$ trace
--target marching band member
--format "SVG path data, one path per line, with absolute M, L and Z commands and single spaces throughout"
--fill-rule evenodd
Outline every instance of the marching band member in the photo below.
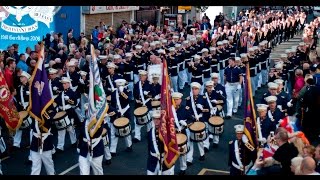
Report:
M 134 45 L 135 51 L 133 51 L 133 55 L 132 59 L 135 64 L 134 73 L 134 83 L 137 83 L 139 80 L 139 70 L 145 70 L 146 66 L 145 61 L 143 56 L 142 58 L 142 46 L 140 45 L 136 45 L 135 47 Z
M 178 91 L 178 75 L 179 71 L 178 64 L 179 61 L 176 52 L 175 54 L 175 49 L 176 48 L 172 47 L 170 48 L 169 49 L 169 54 L 167 56 L 168 65 L 169 73 L 173 90 L 176 92 Z
M 230 167 L 230 174 L 231 176 L 244 175 L 246 174 L 253 164 L 253 162 L 252 161 L 256 159 L 256 153 L 254 147 L 251 146 L 247 137 L 244 133 L 244 125 L 235 125 L 234 128 L 235 128 L 236 136 L 236 140 L 230 141 L 229 144 L 229 159 L 228 164 Z
M 76 61 L 78 60 L 74 59 L 71 59 L 67 64 L 68 71 L 64 74 L 64 77 L 67 77 L 72 80 L 72 83 L 70 83 L 70 89 L 74 91 L 75 93 L 77 90 L 78 84 L 80 77 L 81 76 L 77 73 L 76 68 Z
M 160 74 L 157 73 L 153 73 L 152 76 L 152 81 L 153 79 L 151 86 L 151 91 L 152 99 L 156 100 L 160 100 L 161 89 L 161 85 L 159 83 Z
M 239 57 L 235 57 L 235 65 L 241 69 L 242 75 L 244 77 L 245 77 L 246 69 L 245 65 L 241 62 L 241 58 Z M 244 89 L 243 91 L 244 84 L 244 80 L 243 80 L 241 85 L 241 89 L 239 91 L 239 98 L 238 107 L 241 107 L 243 98 L 244 96 Z
M 256 66 L 257 62 L 256 57 L 254 53 L 254 49 L 252 48 L 248 48 L 248 52 L 247 56 L 249 64 L 250 70 L 250 76 L 251 86 L 253 97 L 255 94 L 255 92 L 257 88 L 256 83 L 257 76 L 256 74 L 257 70 Z
M 130 92 L 126 87 L 125 89 L 126 80 L 124 79 L 119 79 L 115 80 L 116 85 L 116 89 L 115 90 L 111 95 L 111 104 L 110 104 L 112 107 L 116 107 L 118 114 L 117 112 L 117 117 L 120 118 L 120 117 L 124 117 L 128 118 L 130 123 L 131 116 L 130 118 L 130 110 L 129 112 L 130 107 L 128 99 L 130 96 Z M 118 138 L 115 134 L 116 129 L 113 124 L 114 120 L 110 119 L 111 127 L 111 138 L 110 151 L 112 156 L 115 156 L 118 142 Z M 132 152 L 132 146 L 131 135 L 129 135 L 125 137 L 126 147 L 127 145 L 126 152 Z
M 226 84 L 225 87 L 227 95 L 227 114 L 226 119 L 230 119 L 232 115 L 232 113 L 237 113 L 238 108 L 239 96 L 240 96 L 239 91 L 241 89 L 241 85 L 243 80 L 242 72 L 240 68 L 236 66 L 235 65 L 235 59 L 233 58 L 229 58 L 229 66 L 227 67 L 226 68 L 224 72 L 225 76 L 225 80 Z
M 108 72 L 109 75 L 106 76 L 106 83 L 105 87 L 106 89 L 106 94 L 107 96 L 112 94 L 116 88 L 115 86 L 116 86 L 114 81 L 117 79 L 122 79 L 122 75 L 120 74 L 116 74 L 115 71 L 116 66 L 113 62 L 107 64 Z
M 266 97 L 266 99 L 267 102 L 269 107 L 268 108 L 268 113 L 267 111 L 268 116 L 271 120 L 271 121 L 276 123 L 277 125 L 279 121 L 285 117 L 284 113 L 277 107 L 277 97 L 275 96 L 270 96 Z
M 190 62 L 191 67 L 192 69 L 192 73 L 191 71 L 192 75 L 191 82 L 196 82 L 202 85 L 203 83 L 203 71 L 204 67 L 203 64 L 199 63 L 201 62 L 201 56 L 197 55 L 195 55 L 194 58 L 194 62 Z M 203 91 L 200 91 L 201 95 Z M 202 86 L 201 89 L 203 89 Z
M 176 44 L 175 46 L 177 49 L 177 54 L 178 64 L 177 62 L 178 70 L 178 87 L 181 92 L 184 88 L 186 80 L 186 73 L 184 68 L 185 66 L 185 50 L 183 49 L 181 44 Z
M 293 106 L 291 105 L 293 104 L 289 103 L 290 99 L 289 94 L 283 90 L 283 85 L 284 81 L 281 79 L 277 79 L 273 82 L 277 84 L 278 84 L 277 94 L 277 98 L 280 98 L 280 102 L 278 104 L 278 108 L 283 111 L 286 112 L 287 112 L 288 108 L 288 105 Z
M 209 50 L 207 48 L 203 48 L 201 51 L 202 55 L 202 60 L 201 64 L 203 64 L 203 81 L 206 82 L 210 80 L 210 75 L 211 67 L 210 67 L 212 59 L 208 54 Z
M 190 113 L 190 111 L 186 111 L 186 107 L 183 105 L 182 104 L 182 100 L 183 94 L 178 92 L 175 92 L 171 94 L 171 95 L 175 103 L 175 107 L 172 108 L 175 121 L 175 124 L 178 132 L 180 132 L 184 134 L 188 137 L 189 132 L 187 132 L 187 122 L 193 121 L 192 116 Z M 185 175 L 187 167 L 187 156 L 186 154 L 182 155 L 181 153 L 179 158 L 180 164 L 180 170 L 179 175 Z M 188 141 L 187 144 L 189 144 Z
M 136 101 L 135 106 L 136 107 L 147 106 L 147 107 L 149 111 L 152 109 L 151 104 L 151 96 L 152 98 L 151 91 L 151 86 L 148 80 L 147 79 L 147 71 L 143 70 L 141 70 L 139 71 L 140 79 L 134 86 L 134 97 Z M 135 135 L 133 139 L 133 142 L 136 143 L 141 141 L 141 130 L 142 126 L 137 124 L 135 120 Z M 149 127 L 151 123 L 148 123 L 147 127 L 148 125 L 147 131 L 151 130 L 149 128 Z
M 203 113 L 209 113 L 209 106 L 206 101 L 206 96 L 201 96 L 200 93 L 201 84 L 197 82 L 192 82 L 191 85 L 191 90 L 190 94 L 191 95 L 186 98 L 186 110 L 190 111 L 190 112 L 196 121 L 200 121 L 204 122 L 208 120 L 204 118 Z M 190 150 L 187 155 L 187 165 L 191 165 L 193 160 L 193 154 L 194 150 L 193 146 L 194 144 L 191 140 L 189 145 L 190 149 Z M 199 148 L 200 156 L 199 161 L 204 161 L 205 159 L 204 142 L 197 142 L 198 148 Z M 187 122 L 187 124 L 193 123 L 191 122 Z
M 147 170 L 147 175 L 173 175 L 174 173 L 174 166 L 172 166 L 169 170 L 163 162 L 164 160 L 164 146 L 163 142 L 159 139 L 159 134 L 160 120 L 161 114 L 160 110 L 156 110 L 152 112 L 152 118 L 154 123 L 154 127 L 152 127 L 148 133 L 148 149 Z
M 59 92 L 62 91 L 63 88 L 61 83 L 60 82 L 60 77 L 59 79 L 57 72 L 58 74 L 58 70 L 57 70 L 53 68 L 49 68 L 48 75 L 49 73 L 49 85 L 51 94 L 54 99 L 58 96 Z
M 85 115 L 85 111 L 84 104 L 88 102 L 88 97 L 87 97 L 89 93 L 89 78 L 87 78 L 87 72 L 83 71 L 79 71 L 80 76 L 81 76 L 79 80 L 78 90 L 81 95 L 80 101 L 80 105 L 81 109 L 79 113 L 76 114 L 80 114 L 80 121 L 83 122 L 84 120 Z
M 267 114 L 268 110 L 268 105 L 264 104 L 257 104 L 258 117 L 257 118 L 258 134 L 258 139 L 259 141 L 262 145 L 266 143 L 266 139 L 267 139 L 271 131 L 275 132 L 276 128 L 276 123 L 272 121 L 271 120 Z
M 72 80 L 67 77 L 61 77 L 63 78 L 59 81 L 62 83 L 63 87 L 63 91 L 61 91 L 55 101 L 56 102 L 58 107 L 59 107 L 59 111 L 66 111 L 68 115 L 69 119 L 74 119 L 76 116 L 74 109 L 72 107 L 76 102 L 76 96 L 74 92 L 70 87 L 71 81 Z M 65 128 L 67 129 L 58 130 L 58 138 L 57 149 L 56 147 L 57 152 L 60 152 L 64 151 L 65 137 L 66 131 L 70 132 L 69 133 L 70 138 L 72 146 L 73 147 L 77 146 L 76 145 L 76 141 L 77 141 L 75 130 L 73 126 L 72 122 L 71 125 L 67 127 Z
M 133 57 L 132 53 L 127 53 L 125 54 L 125 58 L 124 62 L 125 66 L 123 78 L 128 82 L 128 87 L 130 91 L 132 99 L 130 100 L 134 100 L 133 93 L 132 95 L 133 91 L 134 84 L 133 80 L 134 80 L 133 74 L 135 65 L 133 61 L 132 60 L 132 55 Z

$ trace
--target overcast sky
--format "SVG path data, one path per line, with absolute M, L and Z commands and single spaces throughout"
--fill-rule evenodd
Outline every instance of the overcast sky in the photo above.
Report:
M 206 14 L 209 18 L 209 19 L 213 21 L 218 14 L 219 16 L 219 13 L 223 11 L 223 6 L 208 6 L 210 7 L 206 10 L 205 14 L 206 12 Z

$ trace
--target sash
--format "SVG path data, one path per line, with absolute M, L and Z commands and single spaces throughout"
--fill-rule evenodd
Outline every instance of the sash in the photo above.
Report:
M 201 115 L 197 115 L 199 114 L 197 113 L 194 101 L 192 92 L 190 92 L 191 104 L 193 112 L 194 112 L 195 118 L 199 120 L 200 116 Z
M 65 111 L 65 104 L 64 95 L 64 91 L 62 91 L 62 96 L 61 94 L 62 102 L 62 110 Z
M 274 119 L 272 114 L 270 109 L 269 111 L 268 109 L 268 116 L 271 120 L 272 122 L 276 120 Z
M 35 128 L 37 133 L 33 133 L 33 134 L 36 138 L 40 138 L 41 140 L 40 152 L 38 153 L 42 154 L 43 152 L 43 145 L 46 138 L 50 135 L 51 135 L 51 128 L 47 130 L 49 131 L 46 133 L 41 133 L 40 129 L 39 128 L 38 121 L 35 121 Z
M 172 110 L 175 122 L 176 125 L 179 131 L 181 131 L 182 128 L 181 127 L 179 123 L 179 119 L 178 121 L 176 110 L 172 104 Z
M 150 151 L 150 153 L 152 156 L 158 158 L 156 159 L 160 159 L 161 154 L 160 153 L 158 147 L 157 141 L 155 135 L 155 128 L 152 128 L 152 144 L 154 148 L 155 152 L 156 153 L 154 153 Z M 162 169 L 161 168 L 158 172 L 158 175 L 161 175 L 162 171 L 161 173 Z M 158 165 L 159 161 L 158 161 L 156 166 Z
M 90 120 L 87 120 L 85 123 L 85 135 L 87 140 L 90 140 L 90 141 L 87 141 L 88 146 L 90 147 L 89 154 L 89 159 L 90 163 L 92 161 L 93 153 L 92 154 L 93 150 L 93 149 L 90 142 L 91 142 L 91 140 L 90 136 L 89 135 L 89 131 L 88 127 L 90 122 Z M 91 118 L 90 116 L 89 118 Z
M 110 75 L 107 76 L 110 86 L 111 86 L 111 91 L 115 90 L 114 89 L 114 87 L 110 77 Z
M 239 149 L 238 144 L 238 140 L 235 140 L 234 145 L 234 149 L 236 160 L 237 162 L 241 169 L 242 167 L 243 169 L 243 165 L 241 159 L 240 161 Z
M 49 81 L 49 87 L 51 96 L 53 97 L 53 93 L 52 89 L 51 78 Z
M 27 107 L 28 105 L 29 104 L 25 103 L 23 93 L 23 86 L 24 88 L 23 84 L 20 88 L 20 95 L 21 103 L 23 107 L 24 111 Z
M 261 128 L 260 117 L 257 118 L 257 123 L 258 133 L 259 139 L 260 139 L 264 138 L 262 136 Z
M 121 114 L 121 118 L 124 114 L 129 108 L 130 107 L 129 104 L 124 108 L 121 107 L 119 96 L 119 92 L 117 88 L 116 91 L 116 102 L 118 107 Z
M 73 87 L 72 82 L 70 82 L 70 87 L 74 92 L 75 90 L 76 87 Z M 66 74 L 69 79 L 71 79 L 68 71 L 67 70 Z
M 212 106 L 212 102 L 211 104 L 210 99 L 208 94 L 206 91 L 205 96 L 206 94 L 207 103 L 209 104 L 210 110 L 210 114 L 212 115 L 216 114 L 217 108 Z
M 0 153 L 1 153 L 5 152 L 6 148 L 6 145 L 4 141 L 3 137 L 1 137 L 1 133 L 2 127 L 0 127 Z
M 147 104 L 146 103 L 143 92 L 142 88 L 142 84 L 140 80 L 139 83 L 139 92 L 143 105 Z

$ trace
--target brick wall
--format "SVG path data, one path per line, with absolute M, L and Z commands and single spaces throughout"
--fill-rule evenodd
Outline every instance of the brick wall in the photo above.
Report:
M 111 25 L 112 17 L 112 13 L 106 13 L 104 14 L 86 14 L 85 17 L 85 35 L 86 33 L 87 37 L 90 37 L 92 31 L 95 26 L 99 26 L 99 24 L 101 21 L 105 22 L 106 25 Z M 113 13 L 113 17 L 114 27 L 116 28 L 121 24 L 122 20 L 124 20 L 130 23 L 130 19 L 131 11 L 129 12 L 123 12 Z

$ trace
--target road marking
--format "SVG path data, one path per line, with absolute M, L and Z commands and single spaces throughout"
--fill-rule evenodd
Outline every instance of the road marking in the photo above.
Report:
M 76 164 L 67 169 L 58 175 L 64 175 L 71 171 L 72 170 L 79 166 L 79 163 Z
M 219 170 L 211 169 L 204 168 L 197 174 L 200 175 L 204 175 L 206 171 L 210 171 L 215 172 L 227 174 L 229 175 L 231 173 L 228 171 Z
M 3 161 L 10 158 L 10 156 L 7 156 L 3 158 L 0 160 Z

